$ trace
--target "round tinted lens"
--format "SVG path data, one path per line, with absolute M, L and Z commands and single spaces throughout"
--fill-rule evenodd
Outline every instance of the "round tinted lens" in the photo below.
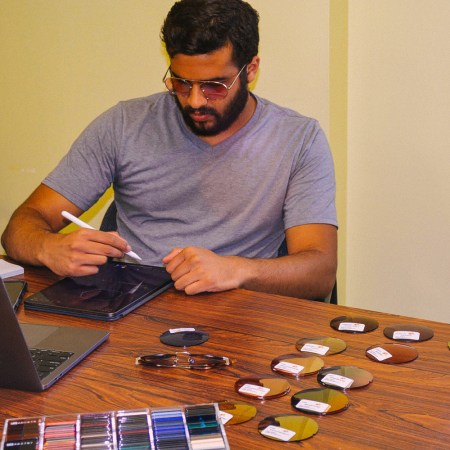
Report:
M 226 87 L 223 85 L 217 82 L 218 83 L 212 82 L 205 82 L 200 84 L 201 88 L 201 89 L 205 96 L 209 99 L 214 99 L 223 98 L 227 95 L 228 91 Z
M 255 417 L 257 412 L 256 407 L 242 402 L 222 400 L 218 404 L 220 412 L 220 417 L 223 424 L 231 425 L 245 422 Z
M 348 408 L 349 404 L 349 401 L 347 396 L 341 392 L 334 389 L 324 388 L 314 388 L 312 389 L 306 389 L 294 394 L 291 398 L 291 403 L 294 408 L 305 413 L 321 415 L 331 414 L 341 412 Z
M 282 355 L 272 360 L 271 365 L 272 370 L 288 376 L 299 377 L 316 373 L 325 365 L 322 359 L 316 356 L 312 356 L 308 354 L 285 354 L 287 355 Z
M 170 78 L 166 79 L 166 84 L 167 88 L 171 91 L 175 91 L 178 94 L 185 95 L 189 94 L 191 88 L 191 84 L 188 82 L 180 79 L 174 78 Z
M 319 428 L 316 421 L 307 417 L 296 415 L 277 415 L 267 417 L 260 422 L 258 426 L 258 430 L 263 436 L 277 441 L 292 442 L 307 439 L 315 435 Z
M 395 340 L 405 342 L 417 342 L 429 340 L 433 337 L 434 333 L 432 329 L 426 326 L 413 324 L 397 324 L 384 328 L 384 335 L 389 338 Z
M 280 378 L 268 378 L 248 377 L 244 377 L 236 381 L 235 385 L 235 389 L 239 394 L 250 397 L 262 399 L 270 399 L 280 397 L 287 394 L 290 390 L 290 385 L 287 380 Z
M 377 362 L 388 364 L 397 364 L 409 362 L 415 360 L 418 356 L 418 352 L 414 347 L 404 344 L 390 343 L 384 344 L 376 345 L 369 347 L 366 351 L 366 356 L 370 359 Z
M 179 347 L 185 347 L 202 344 L 207 341 L 209 337 L 208 333 L 200 331 L 193 329 L 173 329 L 167 331 L 160 335 L 160 341 L 167 345 Z
M 369 385 L 373 380 L 373 375 L 369 372 L 363 369 L 361 369 L 355 366 L 333 366 L 333 367 L 321 369 L 317 376 L 318 383 L 325 386 L 342 390 L 359 388 Z
M 330 326 L 334 329 L 342 332 L 353 333 L 363 333 L 372 331 L 378 328 L 378 322 L 375 320 L 367 317 L 359 316 L 341 316 L 334 319 L 330 322 Z
M 346 343 L 342 340 L 337 338 L 329 337 L 313 337 L 309 338 L 301 338 L 296 342 L 296 346 L 297 350 L 303 353 L 310 353 L 322 355 L 331 355 L 336 354 L 342 352 L 346 349 Z

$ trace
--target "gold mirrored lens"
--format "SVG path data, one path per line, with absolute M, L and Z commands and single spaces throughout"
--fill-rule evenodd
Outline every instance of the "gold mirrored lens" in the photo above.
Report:
M 285 354 L 287 355 L 282 355 L 272 360 L 271 365 L 272 370 L 287 376 L 296 377 L 300 377 L 316 373 L 325 365 L 322 359 L 316 356 L 312 356 L 308 354 Z
M 257 412 L 256 407 L 242 402 L 222 400 L 223 401 L 218 402 L 219 409 L 223 414 L 222 418 L 222 422 L 227 425 L 232 425 L 242 423 L 250 420 L 255 417 Z
M 343 411 L 349 407 L 349 401 L 347 396 L 341 392 L 334 389 L 324 388 L 314 388 L 312 389 L 306 389 L 296 393 L 291 398 L 291 403 L 294 408 L 305 413 L 321 415 L 324 415 L 336 413 Z
M 322 336 L 318 337 L 308 337 L 299 339 L 296 343 L 297 350 L 303 353 L 309 353 L 321 355 L 331 355 L 343 352 L 347 347 L 346 343 L 342 340 L 338 338 L 330 337 L 325 337 Z
M 239 394 L 250 397 L 262 399 L 270 399 L 280 397 L 287 394 L 290 390 L 290 384 L 286 379 L 280 378 L 274 378 L 243 377 L 235 382 L 235 389 Z
M 267 417 L 260 422 L 258 426 L 258 430 L 263 436 L 277 441 L 292 442 L 307 439 L 315 435 L 318 431 L 319 427 L 316 421 L 310 418 L 302 416 L 286 414 L 287 415 L 277 415 Z

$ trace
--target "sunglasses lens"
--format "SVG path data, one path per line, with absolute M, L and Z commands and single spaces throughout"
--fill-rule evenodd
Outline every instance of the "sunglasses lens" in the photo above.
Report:
M 384 335 L 389 338 L 397 341 L 408 342 L 417 342 L 429 340 L 433 337 L 434 333 L 432 329 L 426 326 L 413 324 L 398 324 L 384 328 Z
M 287 394 L 290 390 L 290 385 L 285 379 L 279 378 L 267 378 L 245 377 L 236 381 L 235 385 L 235 389 L 239 394 L 253 398 L 266 399 L 270 399 L 280 397 Z
M 312 389 L 305 389 L 293 395 L 291 399 L 291 403 L 294 408 L 305 413 L 324 415 L 336 413 L 343 411 L 349 407 L 349 401 L 347 396 L 341 392 L 334 389 L 324 388 L 314 388 Z
M 260 434 L 272 440 L 288 442 L 299 441 L 309 438 L 316 434 L 319 428 L 316 421 L 307 417 L 296 415 L 277 415 L 277 416 L 268 416 L 259 423 L 258 428 Z
M 372 331 L 378 328 L 378 322 L 375 320 L 367 317 L 357 316 L 341 316 L 334 319 L 330 322 L 330 326 L 334 329 L 342 332 L 353 333 L 363 333 Z
M 202 83 L 201 84 L 201 88 L 205 96 L 209 99 L 217 99 L 226 97 L 226 96 L 228 92 L 227 88 L 223 85 L 219 83 L 211 82 L 204 82 Z
M 160 341 L 167 345 L 180 347 L 184 347 L 198 345 L 203 343 L 207 341 L 209 337 L 208 333 L 200 331 L 193 330 L 179 329 L 172 329 L 167 331 L 160 335 Z
M 291 377 L 299 377 L 316 373 L 325 365 L 322 359 L 316 356 L 312 356 L 307 354 L 286 354 L 278 357 L 271 361 L 271 366 L 272 370 Z
M 342 352 L 346 349 L 346 343 L 342 340 L 337 338 L 327 337 L 314 337 L 310 338 L 301 338 L 296 342 L 296 346 L 297 350 L 303 353 L 310 353 L 322 355 L 331 355 L 336 354 Z
M 165 81 L 166 86 L 171 93 L 176 93 L 182 95 L 188 95 L 190 91 L 192 85 L 188 82 L 180 79 L 174 78 L 167 78 Z
M 369 347 L 366 351 L 366 356 L 370 359 L 374 361 L 386 364 L 399 364 L 414 361 L 418 356 L 418 351 L 413 347 L 405 344 L 390 343 L 386 344 L 376 345 Z
M 220 412 L 220 416 L 223 424 L 227 424 L 231 425 L 245 422 L 255 417 L 257 412 L 256 407 L 242 402 L 232 401 L 228 401 L 225 400 L 218 402 Z
M 348 389 L 360 388 L 369 385 L 373 380 L 373 375 L 369 372 L 363 369 L 361 369 L 355 366 L 334 366 L 329 368 L 321 369 L 317 376 L 317 381 L 322 385 L 343 390 Z

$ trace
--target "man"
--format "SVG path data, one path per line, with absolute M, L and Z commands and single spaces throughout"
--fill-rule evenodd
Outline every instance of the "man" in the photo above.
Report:
M 27 263 L 47 266 L 57 274 L 75 276 L 95 273 L 110 257 L 120 258 L 131 249 L 141 256 L 144 264 L 165 265 L 177 288 L 189 294 L 226 290 L 238 287 L 320 300 L 329 294 L 335 281 L 337 236 L 336 228 L 334 168 L 327 141 L 317 122 L 249 93 L 248 84 L 254 80 L 259 67 L 258 46 L 258 14 L 249 4 L 241 0 L 181 0 L 172 7 L 162 28 L 162 37 L 170 58 L 170 65 L 164 78 L 168 92 L 120 103 L 100 116 L 84 131 L 58 166 L 14 213 L 2 237 L 4 247 L 12 258 Z M 89 208 L 112 183 L 114 187 L 118 233 L 81 229 L 69 234 L 57 233 L 66 225 L 60 211 L 66 210 L 77 216 Z M 289 255 L 278 257 L 278 249 L 285 238 Z

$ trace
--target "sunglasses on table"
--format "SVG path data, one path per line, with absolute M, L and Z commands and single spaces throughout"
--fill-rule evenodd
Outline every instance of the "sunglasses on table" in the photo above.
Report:
M 176 352 L 171 354 L 157 354 L 140 356 L 136 358 L 136 365 L 139 365 L 155 367 L 170 368 L 176 367 L 176 368 L 199 369 L 208 369 L 220 366 L 228 366 L 232 364 L 232 361 L 227 357 L 217 356 L 205 354 L 192 354 L 188 352 Z
M 177 77 L 171 76 L 171 67 L 168 68 L 163 78 L 163 81 L 166 87 L 172 95 L 190 96 L 189 95 L 194 84 L 198 84 L 204 96 L 208 100 L 219 100 L 224 98 L 227 96 L 228 92 L 233 86 L 244 69 L 247 65 L 246 63 L 240 70 L 229 85 L 219 81 L 199 80 L 190 80 Z

